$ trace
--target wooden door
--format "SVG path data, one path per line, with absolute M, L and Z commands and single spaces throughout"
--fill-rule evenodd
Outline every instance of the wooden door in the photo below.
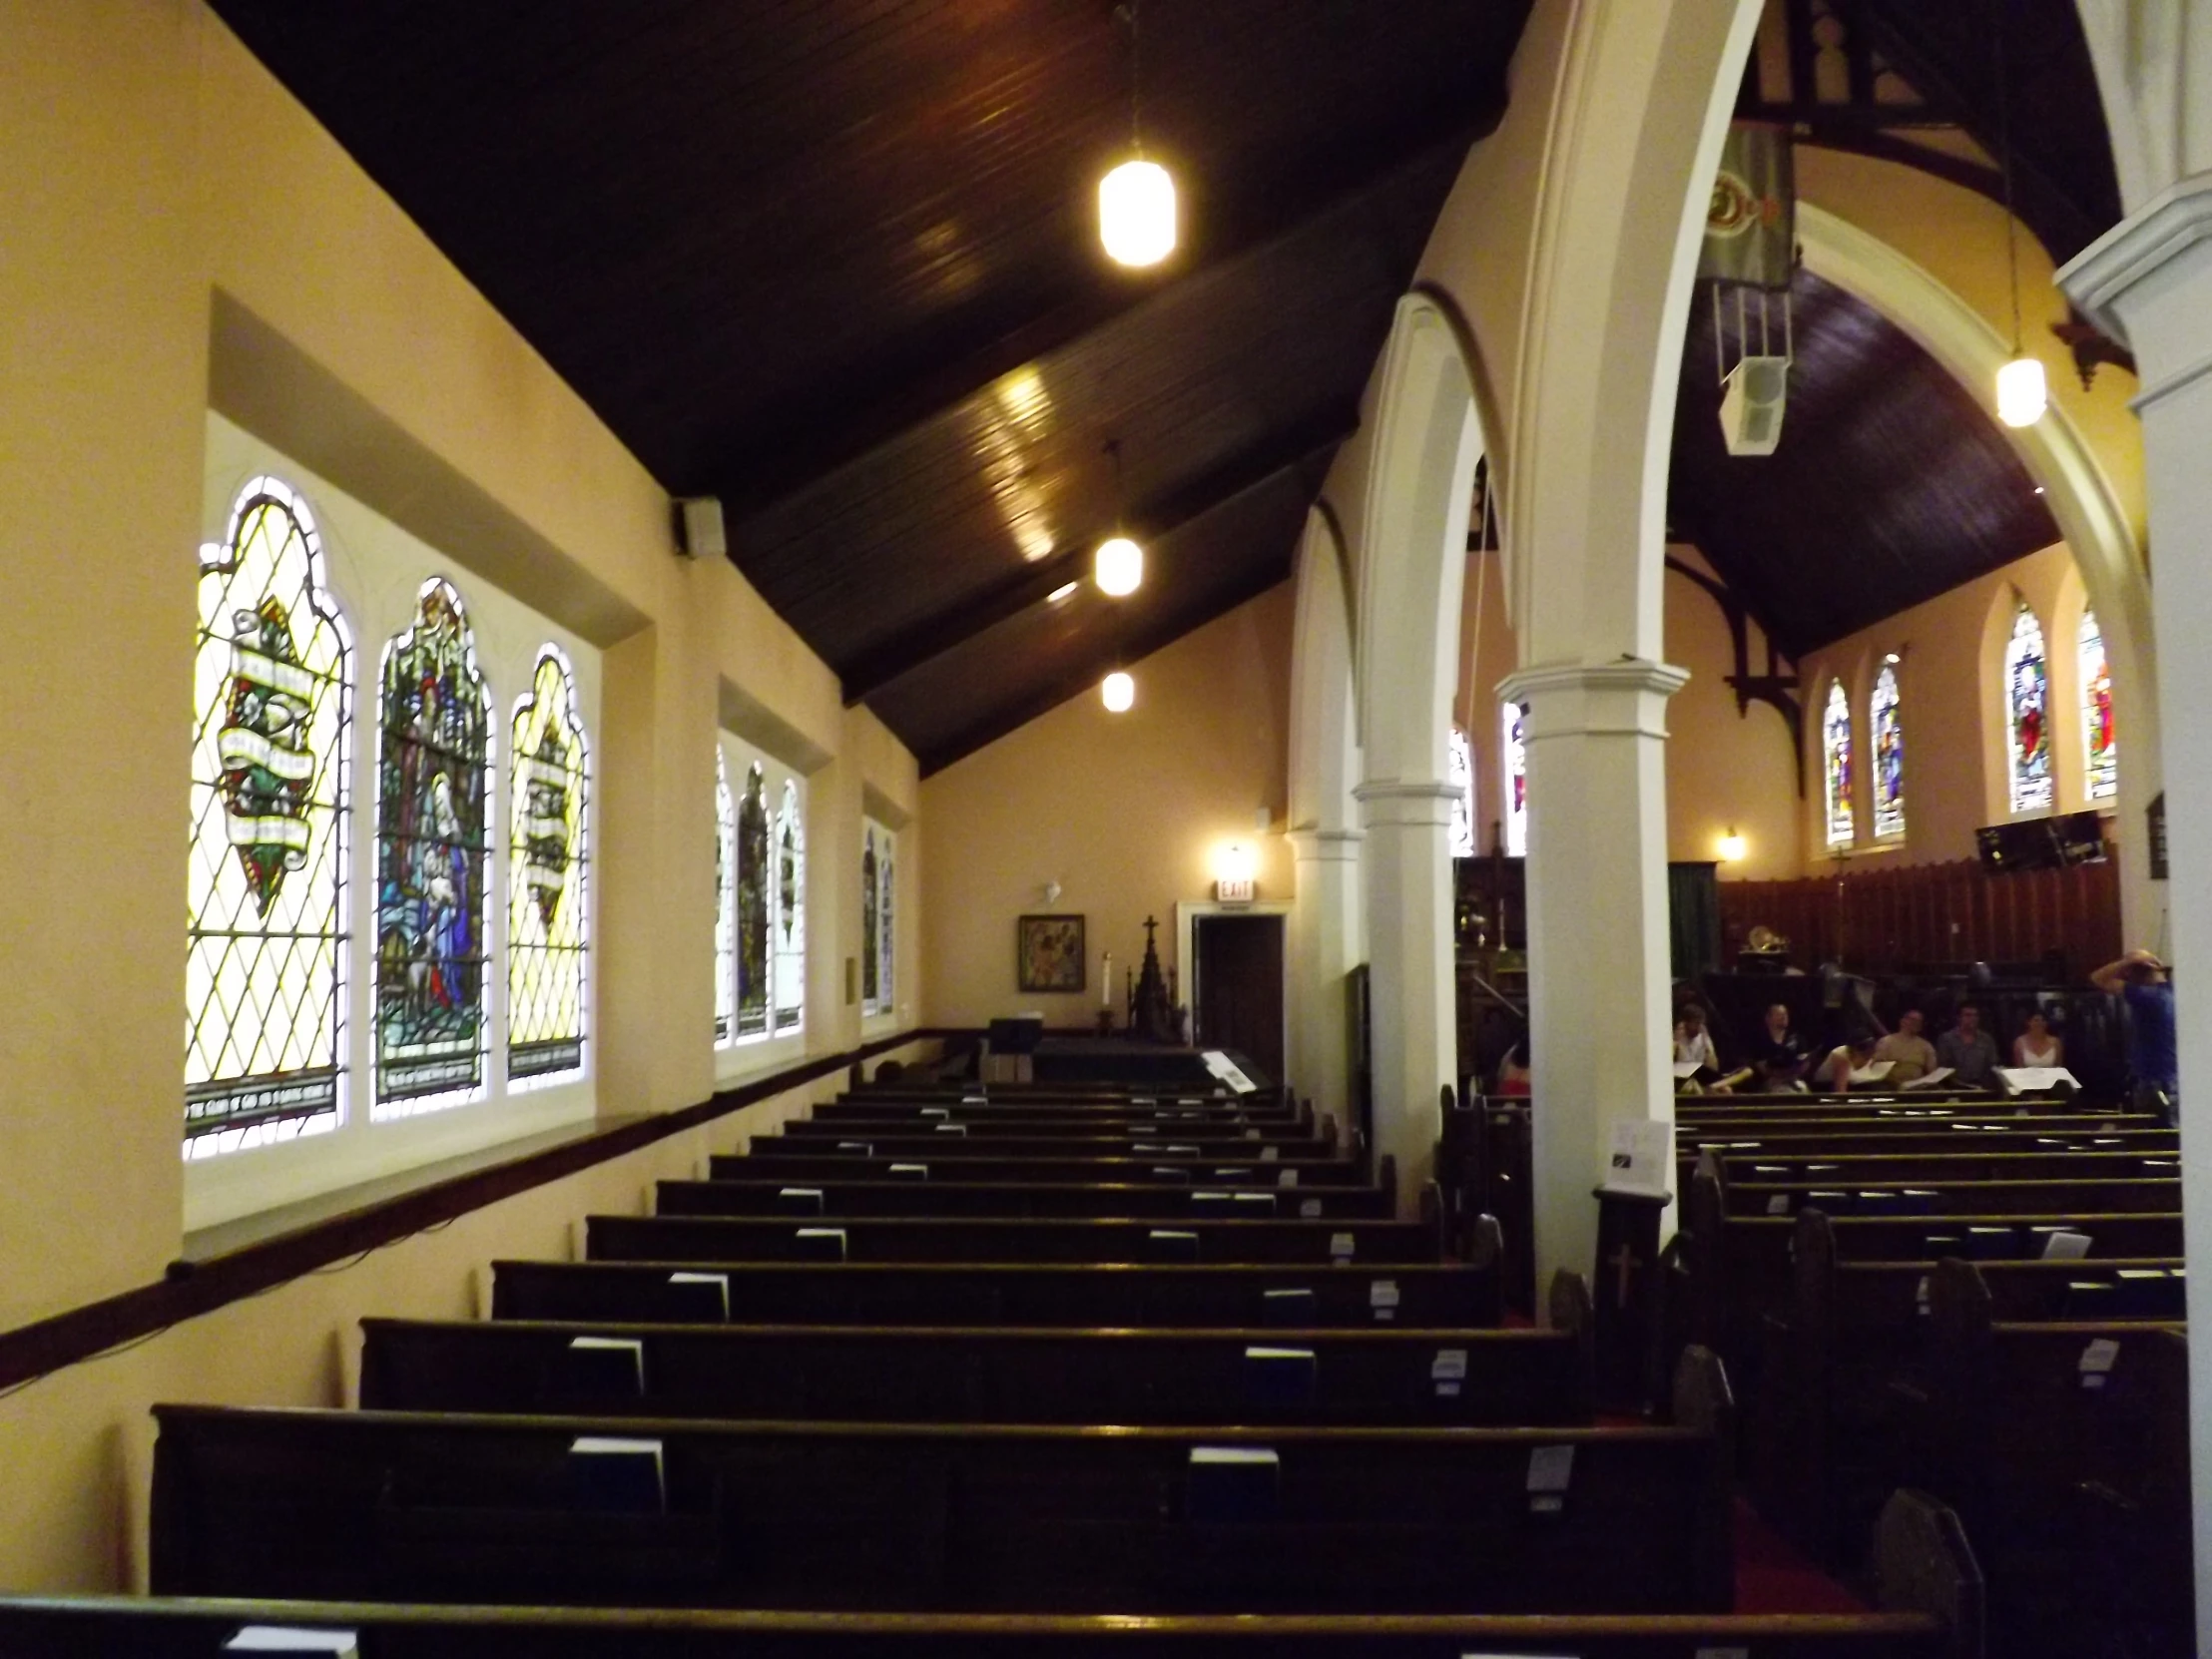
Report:
M 1195 917 L 1196 999 L 1193 1011 L 1194 1034 L 1199 1047 L 1239 1050 L 1274 1083 L 1283 1080 L 1285 1048 L 1284 1001 L 1285 918 L 1275 914 L 1215 914 Z

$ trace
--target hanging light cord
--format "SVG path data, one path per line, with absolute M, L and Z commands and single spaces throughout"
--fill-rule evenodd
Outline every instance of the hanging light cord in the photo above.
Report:
M 1127 29 L 1129 42 L 1131 98 L 1131 130 L 1132 148 L 1138 156 L 1142 157 L 1141 118 L 1141 48 L 1137 0 L 1127 0 L 1116 9 Z
M 2008 63 L 2006 51 L 2005 0 L 1994 0 L 1997 86 L 1998 145 L 2006 228 L 2008 278 L 2012 323 L 2012 348 L 2014 357 L 2022 355 L 2022 335 L 2009 115 Z

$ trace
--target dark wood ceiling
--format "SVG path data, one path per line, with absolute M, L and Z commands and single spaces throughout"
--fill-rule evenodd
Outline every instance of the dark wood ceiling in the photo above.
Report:
M 1720 430 L 1712 303 L 1702 291 L 1693 307 L 1680 370 L 1668 516 L 1675 533 L 1695 542 L 1781 649 L 1796 658 L 2060 539 L 2044 500 L 1987 409 L 1901 329 L 1845 291 L 1801 270 L 1792 288 L 1795 336 L 1782 438 L 1772 457 L 1731 457 Z
M 1140 11 L 1144 140 L 1183 189 L 1184 248 L 1152 274 L 1117 270 L 1097 250 L 1095 181 L 1130 139 L 1128 39 L 1108 0 L 632 0 L 620 5 L 431 0 L 213 0 L 220 14 L 673 492 L 725 500 L 735 560 L 772 604 L 932 769 L 949 763 L 1164 629 L 1193 627 L 1286 573 L 1302 513 L 1352 413 L 1458 162 L 1503 111 L 1505 70 L 1530 0 L 1153 0 Z M 1138 603 L 1045 602 L 1119 516 L 1152 535 L 1152 577 Z M 1122 442 L 1121 486 L 1102 450 Z

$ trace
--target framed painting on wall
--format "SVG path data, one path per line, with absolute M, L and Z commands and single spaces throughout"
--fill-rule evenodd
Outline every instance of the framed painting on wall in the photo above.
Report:
M 1024 914 L 1017 919 L 1017 987 L 1020 992 L 1081 993 L 1086 985 L 1085 919 L 1084 915 Z

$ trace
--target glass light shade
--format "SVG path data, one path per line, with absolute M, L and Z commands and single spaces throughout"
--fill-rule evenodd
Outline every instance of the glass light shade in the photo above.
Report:
M 1106 253 L 1116 262 L 1129 267 L 1147 267 L 1158 263 L 1174 251 L 1178 237 L 1176 192 L 1171 176 L 1157 163 L 1133 159 L 1111 170 L 1099 185 L 1100 234 Z
M 1996 400 L 1998 417 L 2005 425 L 2016 428 L 2030 426 L 2040 419 L 2047 407 L 2047 389 L 2043 364 L 2036 357 L 2022 356 L 2007 362 L 1999 369 L 1996 379 Z
M 1255 880 L 1257 869 L 1257 856 L 1250 844 L 1239 841 L 1229 843 L 1218 851 L 1215 861 L 1215 872 L 1217 880 L 1233 883 Z
M 1094 580 L 1101 591 L 1112 597 L 1124 597 L 1134 592 L 1141 584 L 1143 573 L 1143 553 L 1138 544 L 1126 537 L 1116 536 L 1100 544 L 1094 558 Z
M 1721 860 L 1731 862 L 1739 862 L 1744 860 L 1748 852 L 1748 847 L 1745 837 L 1738 833 L 1731 831 L 1721 837 L 1718 844 L 1718 850 Z
M 1119 713 L 1126 712 L 1133 707 L 1135 690 L 1133 677 L 1126 672 L 1116 671 L 1105 677 L 1101 687 L 1102 701 L 1109 712 Z

